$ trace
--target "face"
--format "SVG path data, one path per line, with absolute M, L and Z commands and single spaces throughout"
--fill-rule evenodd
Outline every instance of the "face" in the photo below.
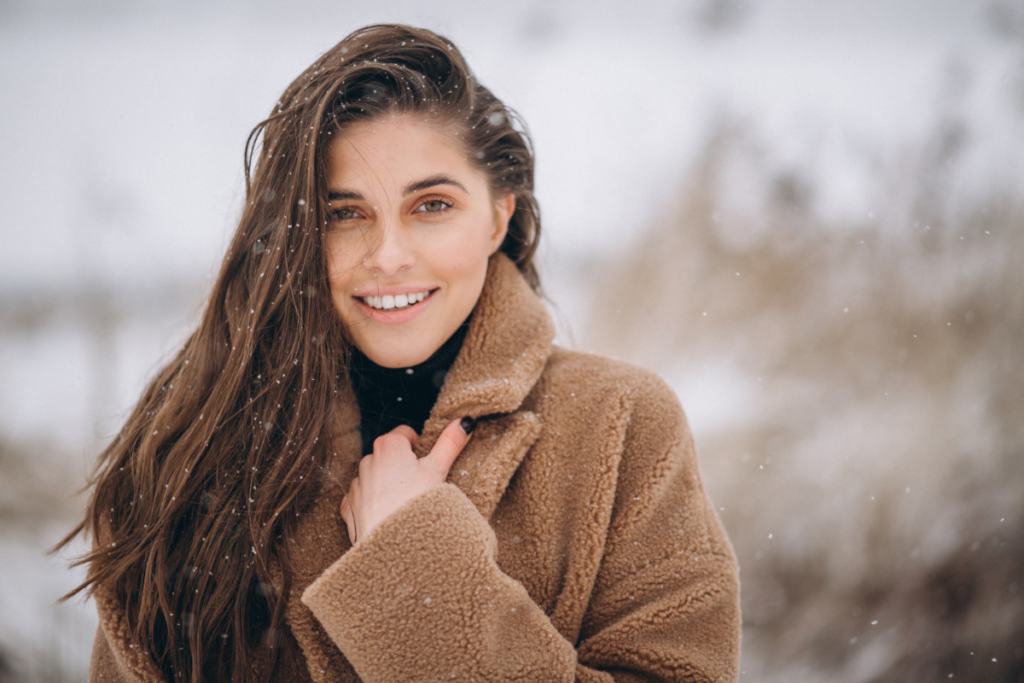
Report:
M 471 165 L 460 142 L 442 127 L 404 114 L 355 124 L 329 146 L 328 192 L 330 218 L 325 237 L 332 298 L 336 310 L 356 347 L 378 365 L 394 368 L 412 366 L 428 359 L 469 316 L 483 288 L 489 256 L 499 250 L 515 205 L 514 196 L 492 197 L 486 176 Z

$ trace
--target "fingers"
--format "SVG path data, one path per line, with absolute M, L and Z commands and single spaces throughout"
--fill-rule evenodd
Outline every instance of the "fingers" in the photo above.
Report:
M 387 451 L 411 451 L 415 446 L 418 441 L 419 436 L 409 425 L 400 425 L 399 426 L 384 434 L 376 438 L 373 445 L 373 451 L 375 454 Z
M 348 502 L 348 496 L 346 495 L 342 500 L 340 508 L 341 515 L 346 524 L 347 529 L 350 541 L 353 545 L 356 543 L 356 534 L 355 519 L 351 507 Z
M 394 429 L 389 433 L 400 435 L 408 439 L 410 446 L 415 447 L 418 440 L 419 436 L 411 426 L 405 425 L 400 425 Z
M 430 461 L 445 477 L 452 465 L 467 443 L 475 426 L 474 418 L 465 417 L 460 420 L 454 420 L 442 431 L 435 445 L 425 459 Z

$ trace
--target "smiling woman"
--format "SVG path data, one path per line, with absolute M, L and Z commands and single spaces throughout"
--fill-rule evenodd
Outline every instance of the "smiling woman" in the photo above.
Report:
M 147 389 L 119 435 L 102 453 L 86 518 L 71 534 L 92 533 L 87 583 L 100 613 L 90 681 L 544 681 L 735 680 L 739 645 L 738 578 L 733 550 L 703 489 L 689 431 L 677 399 L 661 379 L 641 368 L 557 347 L 532 261 L 540 229 L 529 140 L 514 114 L 476 81 L 452 43 L 429 31 L 402 26 L 369 26 L 350 35 L 301 74 L 251 136 L 246 155 L 247 202 L 198 329 Z

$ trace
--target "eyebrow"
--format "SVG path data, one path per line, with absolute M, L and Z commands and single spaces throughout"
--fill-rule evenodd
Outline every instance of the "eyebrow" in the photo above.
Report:
M 452 177 L 440 174 L 418 181 L 408 184 L 403 192 L 403 197 L 422 190 L 441 185 L 452 185 L 469 194 L 464 185 Z M 348 191 L 330 191 L 328 194 L 328 201 L 355 200 L 360 201 L 365 199 L 362 195 L 356 192 Z
M 432 187 L 440 185 L 452 185 L 460 189 L 468 194 L 468 190 L 457 180 L 448 176 L 442 174 L 438 174 L 423 180 L 409 184 L 405 189 L 403 195 L 405 196 Z

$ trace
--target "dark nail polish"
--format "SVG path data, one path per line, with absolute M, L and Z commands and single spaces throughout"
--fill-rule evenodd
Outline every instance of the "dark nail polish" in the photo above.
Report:
M 472 433 L 475 428 L 476 424 L 476 420 L 472 417 L 466 416 L 460 421 L 460 426 L 464 432 L 468 435 Z

